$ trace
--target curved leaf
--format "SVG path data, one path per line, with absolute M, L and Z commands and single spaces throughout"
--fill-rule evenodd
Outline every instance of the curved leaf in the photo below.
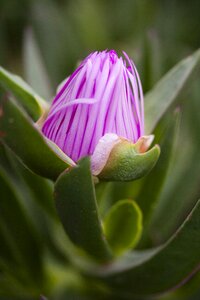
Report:
M 148 243 L 149 239 L 148 235 L 150 230 L 151 222 L 151 218 L 154 212 L 157 203 L 160 199 L 160 196 L 167 178 L 169 166 L 172 161 L 173 156 L 173 152 L 177 140 L 177 136 L 179 129 L 180 114 L 178 111 L 174 114 L 169 116 L 166 120 L 162 120 L 156 128 L 155 134 L 156 142 L 160 144 L 161 150 L 161 154 L 158 162 L 152 171 L 150 175 L 145 178 L 143 183 L 142 188 L 136 198 L 136 200 L 140 207 L 142 211 L 144 219 L 144 229 L 142 238 L 139 244 L 139 247 L 146 247 L 146 243 Z
M 12 93 L 18 100 L 33 119 L 35 121 L 37 121 L 40 117 L 45 109 L 47 109 L 47 103 L 31 89 L 31 87 L 18 76 L 11 73 L 4 69 L 4 68 L 0 67 L 0 83 L 4 88 Z
M 199 66 L 200 60 L 200 49 L 192 55 L 183 60 L 179 63 L 162 78 L 155 86 L 151 91 L 149 91 L 145 97 L 145 123 L 146 131 L 145 129 L 146 134 L 151 133 L 162 116 L 172 103 L 175 101 L 182 90 L 193 73 L 196 67 Z
M 6 176 L 8 182 L 12 189 L 18 197 L 24 209 L 27 218 L 33 225 L 36 232 L 43 245 L 46 244 L 48 251 L 60 258 L 61 257 L 59 247 L 59 245 L 53 236 L 53 231 L 52 229 L 59 221 L 57 216 L 53 199 L 53 183 L 29 171 L 9 149 L 0 143 L 0 165 L 2 170 Z
M 41 281 L 42 271 L 42 267 L 41 254 L 40 250 L 41 244 L 37 237 L 36 232 L 31 222 L 26 218 L 25 212 L 18 196 L 10 184 L 8 179 L 4 171 L 0 167 L 0 188 L 1 192 L 0 207 L 0 235 L 1 239 L 0 248 L 0 266 L 5 264 L 5 268 L 10 268 L 10 271 L 17 276 L 24 276 L 23 279 L 26 279 L 27 276 L 33 280 L 33 278 L 37 277 L 37 284 Z
M 57 211 L 66 232 L 73 243 L 84 250 L 97 259 L 105 261 L 111 258 L 111 254 L 104 236 L 101 225 L 98 213 L 95 195 L 93 181 L 90 169 L 90 162 L 88 157 L 81 160 L 79 165 L 67 171 L 60 175 L 55 185 L 55 198 Z
M 121 200 L 112 206 L 105 217 L 104 222 L 104 229 L 105 235 L 110 246 L 113 251 L 117 255 L 119 255 L 131 248 L 133 248 L 137 243 L 141 235 L 142 231 L 142 214 L 140 209 L 136 203 L 132 200 Z
M 24 42 L 24 49 L 23 54 L 24 62 L 24 66 L 26 78 L 30 85 L 34 88 L 39 91 L 42 96 L 46 99 L 50 99 L 53 93 L 52 92 L 51 87 L 44 63 L 41 56 L 40 50 L 36 41 L 35 36 L 31 28 L 28 28 L 25 33 Z
M 200 268 L 200 253 L 199 249 L 200 241 L 200 202 L 199 200 L 195 207 L 183 224 L 170 240 L 162 246 L 157 248 L 144 251 L 136 251 L 105 268 L 93 269 L 93 277 L 96 272 L 96 277 L 100 279 L 116 293 L 116 294 L 138 299 L 142 297 L 155 295 L 179 286 L 183 282 L 190 278 L 191 275 Z
M 16 154 L 27 167 L 37 174 L 55 180 L 61 172 L 68 167 L 73 164 L 73 161 L 69 158 L 53 143 L 46 140 L 32 122 L 14 102 L 13 100 L 9 99 L 1 99 L 1 110 L 0 123 L 1 137 L 4 143 L 6 143 Z M 52 143 L 55 146 L 52 149 Z M 55 153 L 55 147 L 58 150 Z
M 55 218 L 55 211 L 52 192 L 53 190 L 53 186 L 52 182 L 33 173 L 21 163 L 14 153 L 11 152 L 10 149 L 1 143 L 0 144 L 0 164 L 6 173 L 9 178 L 9 182 L 13 182 L 15 187 L 15 191 L 19 189 L 19 192 L 23 191 L 24 193 L 25 203 L 29 203 L 27 194 L 30 195 L 34 202 L 38 203 L 48 214 Z M 29 193 L 27 192 L 27 188 L 31 192 Z M 34 218 L 35 220 L 35 215 Z

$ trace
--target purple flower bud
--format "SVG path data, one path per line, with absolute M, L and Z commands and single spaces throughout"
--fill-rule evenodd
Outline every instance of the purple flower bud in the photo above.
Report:
M 115 51 L 110 51 L 94 52 L 85 59 L 83 61 L 77 69 L 60 87 L 51 107 L 49 114 L 43 125 L 42 130 L 45 136 L 55 143 L 71 158 L 75 161 L 79 160 L 82 156 L 92 155 L 100 139 L 107 134 L 114 134 L 127 139 L 134 143 L 144 134 L 144 117 L 143 94 L 139 76 L 137 71 L 133 63 L 124 52 L 124 58 L 118 57 Z

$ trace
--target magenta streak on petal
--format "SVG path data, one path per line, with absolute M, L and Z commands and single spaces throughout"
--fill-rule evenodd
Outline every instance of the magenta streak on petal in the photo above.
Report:
M 129 72 L 127 72 L 129 80 L 130 80 L 130 85 L 131 89 L 130 92 L 132 101 L 132 105 L 133 105 L 135 111 L 135 115 L 136 119 L 138 119 L 139 123 L 141 121 L 140 112 L 139 104 L 137 100 L 139 96 L 137 83 L 136 78 L 134 78 L 132 74 Z
M 91 149 L 95 149 L 94 148 L 96 144 L 92 143 L 94 142 L 94 135 L 97 123 L 96 121 L 97 119 L 98 114 L 102 113 L 101 110 L 101 103 L 99 100 L 99 103 L 91 107 L 88 121 L 83 142 L 83 147 L 86 149 L 87 153 L 92 153 Z M 109 62 L 108 60 L 104 60 L 104 65 L 102 66 L 102 70 L 97 76 L 96 84 L 96 88 L 94 96 L 97 99 L 101 99 L 105 90 L 106 85 L 108 80 L 109 72 Z
M 64 119 L 63 120 L 62 125 L 57 135 L 55 142 L 64 150 L 64 144 L 65 138 L 67 134 L 67 129 L 68 131 L 69 124 L 72 119 L 74 114 L 75 114 L 75 107 L 73 106 L 71 106 L 67 111 L 63 110 Z
M 109 50 L 110 60 L 113 64 L 116 63 L 116 62 L 118 58 L 115 50 L 111 50 L 110 52 Z
M 63 146 L 63 150 L 65 147 L 65 143 L 67 136 L 67 132 L 69 131 L 70 125 L 74 117 L 77 107 L 76 107 L 71 110 L 70 111 L 66 109 L 64 111 L 65 117 L 61 131 L 59 135 L 59 144 L 62 144 Z M 87 69 L 83 68 L 78 76 L 79 79 L 78 80 L 80 84 L 80 87 L 73 85 L 73 89 L 71 91 L 70 97 L 66 99 L 68 102 L 69 103 L 73 103 L 73 98 L 79 98 L 81 95 L 82 91 L 84 88 L 84 84 L 86 76 L 85 74 Z M 68 113 L 71 111 L 71 114 Z M 62 138 L 62 142 L 61 140 Z
M 68 107 L 75 105 L 82 104 L 93 104 L 97 102 L 98 102 L 98 100 L 93 98 L 77 98 L 79 99 L 74 99 L 74 100 L 67 103 L 61 107 L 60 107 L 55 111 L 53 113 L 50 117 L 50 118 L 55 116 L 57 113 L 62 112 L 62 110 L 67 108 Z
M 137 80 L 139 87 L 140 96 L 141 110 L 141 124 L 140 122 L 141 128 L 141 135 L 144 135 L 144 99 L 143 94 L 142 87 L 139 75 L 135 66 L 134 64 L 134 69 L 137 76 Z
M 141 130 L 143 135 L 144 133 L 144 104 L 143 93 L 141 83 L 139 76 L 139 75 L 135 66 L 133 62 L 124 51 L 123 53 L 124 55 L 128 62 L 129 62 L 132 72 L 133 76 L 135 73 L 137 81 L 137 82 L 139 86 L 140 97 L 138 99 L 140 100 L 141 114 Z
M 77 154 L 78 156 L 81 151 L 85 154 L 85 150 L 82 146 L 82 139 L 84 138 L 85 128 L 87 124 L 88 118 L 88 111 L 90 108 L 86 106 L 80 106 L 79 113 L 79 115 L 77 115 L 78 122 L 80 122 L 80 116 L 81 118 L 82 126 L 78 126 L 77 131 L 76 129 L 75 139 L 73 147 L 75 150 L 75 152 L 77 148 Z M 98 58 L 98 56 L 93 65 L 92 72 L 89 73 L 88 76 L 86 80 L 85 90 L 84 94 L 89 97 L 93 96 L 92 94 L 94 85 L 95 83 L 95 79 L 99 70 L 100 66 L 100 58 L 99 60 Z M 85 156 L 87 154 L 86 152 Z
M 141 100 L 143 100 L 138 97 L 138 87 L 137 83 L 138 79 L 138 74 L 135 67 L 133 63 L 125 52 L 123 52 L 123 53 L 129 64 L 130 69 L 132 74 L 133 76 L 133 78 L 130 74 L 130 71 L 128 70 L 127 70 L 129 74 L 129 75 L 132 79 L 133 88 L 135 92 L 136 94 L 137 92 L 137 98 L 135 99 L 135 103 L 137 110 L 137 114 L 139 109 L 139 103 L 142 107 L 143 105 L 143 103 L 141 103 Z
M 131 122 L 130 123 L 131 119 L 129 117 L 128 103 L 126 93 L 125 82 L 124 78 L 124 74 L 123 73 L 123 78 L 121 90 L 122 99 L 121 102 L 121 106 L 123 121 L 125 128 L 125 132 L 126 132 L 125 136 L 126 136 L 132 141 L 134 141 L 135 140 L 133 134 L 133 130 Z
M 121 63 L 119 67 L 120 67 L 118 76 L 115 83 L 115 87 L 112 94 L 111 95 L 109 101 L 109 105 L 106 114 L 104 124 L 103 134 L 101 135 L 105 135 L 105 133 L 110 133 L 112 129 L 112 125 L 114 121 L 118 110 L 117 109 L 120 104 L 120 98 L 121 94 L 120 91 L 122 83 L 123 75 L 123 74 L 122 70 L 123 66 Z M 120 114 L 117 119 L 118 121 L 119 131 L 118 129 L 118 134 L 123 136 L 124 132 L 122 134 L 124 124 L 121 121 L 121 119 Z
M 70 101 L 72 92 L 74 87 L 74 84 L 75 80 L 79 77 L 76 77 L 76 78 L 72 80 L 70 84 L 69 84 L 67 88 L 60 97 L 55 104 L 51 107 L 49 115 L 51 115 L 57 108 Z
M 137 140 L 137 132 L 134 124 L 135 122 L 135 118 L 134 120 L 132 113 L 131 115 L 132 110 L 131 107 L 131 103 L 130 92 L 127 96 L 126 93 L 126 89 L 125 85 L 126 85 L 128 81 L 127 77 L 124 81 L 124 76 L 128 77 L 127 76 L 125 66 L 123 66 L 124 71 L 123 74 L 123 80 L 122 84 L 121 93 L 123 97 L 121 103 L 121 110 L 123 119 L 123 123 L 125 126 L 126 133 L 126 137 L 130 140 L 134 142 Z
M 101 94 L 101 103 L 98 104 L 100 105 L 98 108 L 96 107 L 94 115 L 93 124 L 96 122 L 95 127 L 94 126 L 92 137 L 93 135 L 93 139 L 91 140 L 91 132 L 88 136 L 89 140 L 90 139 L 89 143 L 90 148 L 90 152 L 88 153 L 92 153 L 94 149 L 94 148 L 102 135 L 103 127 L 102 129 L 100 128 L 104 126 L 103 125 L 101 122 L 103 122 L 104 118 L 104 107 L 106 104 L 107 100 L 106 96 L 110 95 L 109 94 L 108 91 L 106 94 L 106 90 L 103 91 L 105 92 Z M 108 88 L 112 85 L 112 80 L 109 79 L 107 85 L 105 85 L 107 89 Z M 85 140 L 85 138 L 83 142 L 85 146 L 86 145 Z M 100 129 L 102 131 L 99 133 Z M 95 91 L 98 93 L 98 90 Z M 87 132 L 88 134 L 88 129 Z M 91 142 L 92 140 L 92 145 Z M 89 127 L 89 124 L 88 125 Z
M 135 118 L 133 114 L 134 107 L 133 106 L 131 97 L 132 93 L 131 89 L 129 87 L 129 81 L 127 73 L 127 70 L 125 73 L 125 81 L 126 91 L 127 111 L 129 114 L 129 122 L 131 125 L 130 129 L 132 129 L 133 137 L 134 135 L 133 141 L 135 142 L 137 139 L 137 128 Z
M 76 133 L 76 129 L 78 125 L 76 120 L 78 120 L 77 116 L 77 112 L 79 112 L 79 107 L 75 106 L 77 107 L 74 109 L 70 119 L 68 119 L 68 122 L 64 122 L 63 124 L 63 128 L 62 132 L 61 137 L 64 137 L 62 143 L 64 151 L 70 156 L 71 156 L 73 147 L 73 144 L 75 137 L 73 133 L 72 135 L 73 129 Z M 81 90 L 84 88 L 85 84 L 83 84 L 83 79 L 86 80 L 85 77 L 86 79 L 87 74 L 89 74 L 89 69 L 91 72 L 92 68 L 92 65 L 90 60 L 88 60 L 85 66 L 83 71 L 83 68 L 78 76 L 78 82 L 75 83 L 71 94 L 71 99 L 72 99 L 76 98 L 81 91 L 80 90 L 80 85 L 82 85 L 82 89 Z M 97 100 L 94 101 L 94 99 L 90 99 L 89 101 L 85 99 L 84 102 L 82 98 L 82 100 L 72 100 L 68 99 L 71 101 L 67 103 L 70 105 L 85 103 L 93 103 Z
M 65 151 L 73 160 L 77 160 L 78 154 L 79 149 L 73 149 L 75 148 L 73 146 L 75 141 L 78 129 L 81 126 L 78 126 L 81 119 L 82 126 L 84 126 L 84 122 L 85 122 L 83 113 L 81 116 L 81 112 L 86 109 L 84 108 L 86 107 L 82 107 L 82 105 L 78 105 L 73 116 L 73 121 L 70 122 L 67 133 L 65 138 L 64 147 Z M 87 66 L 85 76 L 85 83 L 83 88 L 85 97 L 87 95 L 86 90 L 86 89 L 88 78 L 92 72 L 92 64 L 91 59 L 88 59 L 88 61 L 86 63 Z M 75 96 L 76 93 L 77 95 L 77 86 L 74 87 L 74 92 L 73 96 Z M 78 148 L 80 147 L 80 143 L 79 146 Z
M 124 109 L 125 112 L 126 110 L 126 122 L 128 129 L 131 133 L 132 136 L 131 140 L 135 142 L 137 139 L 137 131 L 135 123 L 136 123 L 135 120 L 134 115 L 133 117 L 131 98 L 130 94 L 130 90 L 128 87 L 128 78 L 126 72 L 125 73 L 125 81 L 123 90 L 124 96 L 125 100 L 126 99 L 123 103 Z
M 111 98 L 117 83 L 117 79 L 119 75 L 121 62 L 118 60 L 112 67 L 108 82 L 106 88 L 102 97 L 101 105 L 101 109 L 98 116 L 97 117 L 96 124 L 97 122 L 98 126 L 96 126 L 96 132 L 94 139 L 95 144 L 97 144 L 98 140 L 103 136 L 103 132 L 106 124 L 106 117 L 108 108 L 110 105 L 110 100 Z M 109 121 L 112 122 L 112 120 Z M 93 148 L 92 151 L 94 150 Z
M 56 96 L 53 102 L 53 104 L 56 103 L 56 102 L 60 97 L 72 80 L 76 75 L 82 67 L 81 65 L 70 77 L 67 82 L 66 82 L 62 88 Z
M 140 113 L 138 105 L 138 98 L 139 94 L 138 93 L 138 89 L 135 78 L 133 76 L 129 71 L 130 70 L 126 70 L 126 78 L 127 86 L 129 86 L 128 90 L 130 102 L 131 108 L 131 110 L 134 116 L 133 119 L 135 123 L 139 120 L 140 120 Z
M 69 124 L 70 118 L 69 110 L 67 115 L 66 113 L 66 108 L 72 106 L 76 106 L 76 110 L 73 115 L 75 117 L 76 114 L 77 123 L 73 122 L 73 125 L 80 123 L 78 122 L 80 121 L 78 115 L 77 117 L 78 112 L 76 111 L 82 106 L 78 106 L 78 105 L 85 104 L 86 106 L 92 104 L 96 103 L 98 100 L 91 98 L 83 98 L 81 99 L 77 99 L 71 102 L 69 102 L 62 107 L 60 109 L 62 113 L 59 118 L 60 120 L 62 117 L 62 121 L 60 122 L 59 121 L 57 122 L 59 127 L 58 128 L 55 132 L 62 131 L 66 134 L 65 135 L 67 134 L 67 129 Z M 62 139 L 62 135 L 57 134 L 57 137 L 52 136 L 52 140 L 53 139 L 60 145 L 58 146 L 62 145 L 62 140 L 58 139 L 61 137 Z M 58 111 L 52 115 L 53 118 Z M 70 149 L 72 148 L 68 147 L 68 151 L 72 150 Z M 63 127 L 61 131 L 61 124 Z M 67 145 L 65 146 L 64 144 L 64 147 L 67 147 Z M 69 129 L 72 130 L 73 130 L 73 128 Z M 74 111 L 73 109 L 72 113 Z M 68 119 L 67 117 L 68 115 Z M 72 117 L 72 114 L 71 115 Z M 61 123 L 62 122 L 62 125 Z

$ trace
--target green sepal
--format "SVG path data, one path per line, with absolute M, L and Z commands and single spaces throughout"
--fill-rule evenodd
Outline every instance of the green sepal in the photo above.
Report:
M 106 215 L 104 221 L 104 229 L 105 235 L 110 246 L 114 254 L 119 255 L 135 246 L 139 240 L 142 232 L 142 214 L 140 209 L 138 205 L 132 200 L 125 199 L 127 200 L 122 200 L 118 201 L 115 205 L 113 205 Z
M 14 100 L 5 98 L 0 100 L 0 105 L 1 113 L 0 120 L 1 138 L 4 143 L 13 151 L 28 168 L 37 174 L 47 178 L 55 180 L 66 168 L 73 164 L 72 160 L 65 155 L 54 143 L 48 140 L 42 135 L 37 127 L 20 107 L 16 104 Z
M 149 173 L 156 163 L 159 157 L 160 153 L 160 149 L 158 145 L 156 145 L 151 149 L 144 153 L 139 153 L 137 149 L 137 145 L 125 140 L 124 141 L 114 146 L 111 152 L 107 162 L 105 166 L 101 172 L 98 176 L 101 180 L 108 181 L 130 181 L 141 178 Z
M 78 165 L 63 172 L 59 177 L 55 184 L 55 193 L 54 193 L 57 211 L 65 231 L 70 239 L 75 245 L 84 250 L 92 257 L 100 261 L 107 261 L 111 259 L 112 255 L 104 235 L 100 219 L 98 212 L 96 200 L 93 180 L 90 168 L 90 161 L 88 157 L 82 159 Z
M 41 116 L 48 108 L 48 105 L 37 93 L 33 91 L 31 87 L 24 81 L 20 77 L 9 72 L 2 67 L 0 67 L 0 85 L 7 90 L 7 91 L 12 93 L 27 112 L 32 118 L 36 122 Z

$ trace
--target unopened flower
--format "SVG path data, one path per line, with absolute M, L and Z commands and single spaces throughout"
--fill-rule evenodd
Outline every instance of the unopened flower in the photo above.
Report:
M 140 137 L 144 135 L 144 119 L 143 94 L 139 76 L 135 66 L 126 53 L 123 53 L 125 57 L 119 57 L 114 50 L 109 51 L 95 52 L 84 59 L 80 65 L 70 77 L 60 87 L 45 121 L 42 128 L 44 135 L 56 144 L 72 159 L 76 162 L 82 157 L 93 154 L 98 143 L 104 141 L 100 145 L 107 141 L 111 149 L 112 140 L 115 145 L 118 137 L 123 138 L 136 143 Z M 102 146 L 98 146 L 96 153 L 98 153 L 97 157 L 99 158 L 99 150 Z M 104 156 L 109 156 L 105 154 L 105 144 L 103 147 Z

